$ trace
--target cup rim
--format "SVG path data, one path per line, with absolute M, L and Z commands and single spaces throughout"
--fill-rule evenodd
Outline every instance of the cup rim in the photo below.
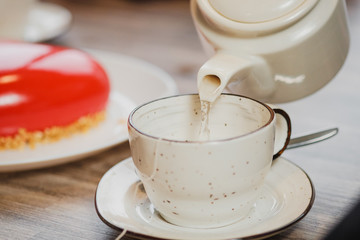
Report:
M 257 103 L 265 107 L 269 111 L 270 115 L 269 120 L 265 124 L 258 128 L 254 130 L 244 134 L 232 137 L 220 139 L 210 140 L 190 140 L 192 141 L 186 140 L 179 140 L 167 138 L 164 138 L 145 133 L 137 128 L 134 124 L 132 119 L 134 114 L 141 108 L 152 103 L 160 101 L 171 98 L 189 96 L 193 96 L 200 95 L 197 93 L 191 93 L 189 94 L 178 94 L 152 100 L 142 104 L 133 109 L 129 115 L 127 123 L 128 125 L 128 129 L 132 128 L 132 129 L 140 134 L 156 140 L 169 141 L 167 142 L 184 143 L 188 144 L 195 143 L 209 143 L 229 141 L 236 139 L 242 138 L 260 131 L 268 126 L 274 120 L 275 114 L 274 110 L 268 105 L 260 101 L 247 96 L 230 93 L 223 93 L 219 96 L 229 96 L 245 98 L 252 101 Z

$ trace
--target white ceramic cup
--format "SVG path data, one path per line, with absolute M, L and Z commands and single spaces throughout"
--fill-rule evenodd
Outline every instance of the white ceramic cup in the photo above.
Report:
M 37 0 L 0 0 L 0 38 L 6 39 L 17 40 L 23 40 L 25 32 L 26 25 L 28 21 L 28 15 Z
M 130 114 L 128 124 L 131 151 L 136 170 L 143 184 L 149 199 L 164 219 L 171 223 L 182 226 L 197 228 L 212 228 L 227 225 L 239 220 L 248 215 L 259 195 L 266 175 L 271 166 L 272 160 L 280 155 L 284 150 L 289 142 L 291 129 L 290 119 L 286 113 L 279 109 L 274 110 L 265 104 L 246 97 L 228 94 L 222 94 L 219 98 L 211 107 L 209 117 L 209 123 L 210 135 L 208 141 L 198 141 L 201 120 L 199 95 L 182 95 L 165 98 L 153 101 L 138 107 Z

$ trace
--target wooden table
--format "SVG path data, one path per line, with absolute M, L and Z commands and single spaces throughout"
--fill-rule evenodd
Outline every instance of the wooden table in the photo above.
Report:
M 304 169 L 312 179 L 316 190 L 316 198 L 312 209 L 303 220 L 272 239 L 322 239 L 329 231 L 346 213 L 359 198 L 360 188 L 360 112 L 359 108 L 360 100 L 360 1 L 347 1 L 352 35 L 352 44 L 348 58 L 343 68 L 330 84 L 311 96 L 295 102 L 281 105 L 292 117 L 294 135 L 335 126 L 341 130 L 336 137 L 321 143 L 285 152 L 284 156 Z M 71 30 L 49 43 L 81 48 L 98 49 L 115 53 L 125 54 L 144 59 L 164 69 L 175 79 L 181 93 L 196 92 L 196 74 L 198 69 L 206 59 L 195 31 L 189 11 L 189 1 L 185 0 L 90 0 L 86 1 L 74 0 L 51 0 L 69 9 L 73 15 L 73 24 Z M 103 174 L 118 162 L 130 156 L 129 143 L 123 143 L 109 150 L 76 162 L 50 168 L 23 172 L 0 174 L 0 239 L 114 239 L 119 233 L 106 225 L 98 218 L 94 205 L 94 196 L 97 185 Z

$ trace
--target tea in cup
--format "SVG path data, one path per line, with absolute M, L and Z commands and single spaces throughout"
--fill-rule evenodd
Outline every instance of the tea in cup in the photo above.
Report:
M 291 129 L 290 119 L 284 111 L 271 108 L 265 104 L 247 97 L 229 94 L 222 94 L 215 102 L 211 104 L 208 116 L 208 139 L 200 139 L 200 132 L 202 121 L 200 101 L 199 96 L 194 94 L 174 96 L 155 100 L 138 107 L 130 114 L 128 124 L 130 146 L 133 160 L 138 175 L 143 184 L 150 201 L 165 220 L 176 225 L 195 228 L 211 228 L 224 226 L 240 220 L 249 214 L 261 192 L 261 188 L 274 158 L 278 157 L 284 150 L 289 142 Z

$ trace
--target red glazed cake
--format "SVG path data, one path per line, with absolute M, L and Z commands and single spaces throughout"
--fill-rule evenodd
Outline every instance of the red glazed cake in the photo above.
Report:
M 100 64 L 87 54 L 79 50 L 50 45 L 16 42 L 0 41 L 0 150 L 7 149 L 17 149 L 27 145 L 33 146 L 40 142 L 52 142 L 75 133 L 84 131 L 96 125 L 105 118 L 105 112 L 110 90 L 108 77 Z

